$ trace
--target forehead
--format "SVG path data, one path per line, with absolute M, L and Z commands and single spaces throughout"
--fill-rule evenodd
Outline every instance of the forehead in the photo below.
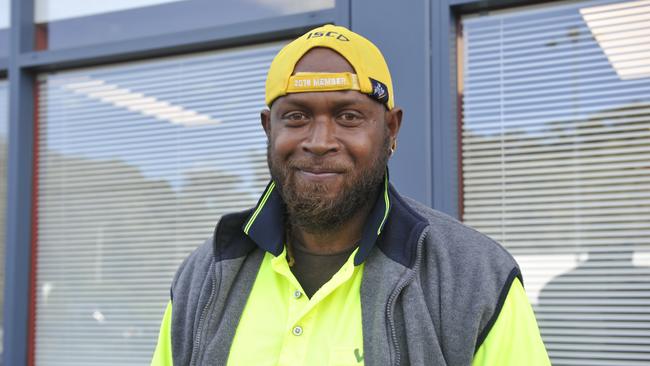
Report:
M 281 97 L 276 100 L 273 106 L 279 108 L 289 106 L 301 106 L 310 107 L 323 106 L 338 107 L 348 105 L 354 105 L 371 108 L 377 107 L 382 107 L 382 105 L 368 96 L 355 90 L 345 90 L 343 91 L 311 92 L 295 93 L 291 93 Z
M 302 72 L 350 72 L 354 73 L 355 71 L 351 64 L 342 56 L 332 49 L 321 47 L 316 47 L 305 53 L 295 65 L 293 73 Z

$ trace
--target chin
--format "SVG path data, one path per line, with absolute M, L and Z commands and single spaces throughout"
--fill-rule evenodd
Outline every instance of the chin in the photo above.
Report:
M 308 200 L 312 200 L 316 198 L 324 200 L 334 200 L 339 197 L 341 190 L 340 184 L 330 183 L 299 183 L 290 186 L 290 189 L 292 189 L 296 192 L 296 196 L 302 197 Z

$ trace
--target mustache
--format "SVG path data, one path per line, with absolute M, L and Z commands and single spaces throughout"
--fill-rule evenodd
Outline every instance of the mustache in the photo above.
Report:
M 340 172 L 351 170 L 349 164 L 321 159 L 310 159 L 300 158 L 298 159 L 293 159 L 287 162 L 287 167 L 294 170 L 312 170 Z

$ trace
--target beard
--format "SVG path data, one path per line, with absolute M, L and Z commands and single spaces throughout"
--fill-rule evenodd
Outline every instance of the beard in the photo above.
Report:
M 346 166 L 333 166 L 328 168 L 345 170 L 344 181 L 340 191 L 335 197 L 330 197 L 330 189 L 327 184 L 311 183 L 296 180 L 295 173 L 298 167 L 303 167 L 322 162 L 322 158 L 302 159 L 290 159 L 285 162 L 280 161 L 273 154 L 269 145 L 267 149 L 267 160 L 272 178 L 278 187 L 278 191 L 286 204 L 288 223 L 291 227 L 299 227 L 310 233 L 323 233 L 338 229 L 341 225 L 366 206 L 373 204 L 383 181 L 388 159 L 390 142 L 389 134 L 385 130 L 385 137 L 378 154 L 370 166 L 364 169 L 356 169 Z

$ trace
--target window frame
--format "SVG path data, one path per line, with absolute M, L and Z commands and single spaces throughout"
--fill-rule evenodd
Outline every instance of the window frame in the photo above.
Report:
M 462 210 L 462 192 L 459 187 L 462 181 L 459 134 L 461 96 L 457 92 L 458 71 L 459 57 L 457 50 L 461 44 L 461 35 L 460 20 L 461 16 L 472 13 L 515 7 L 523 5 L 532 5 L 546 3 L 556 3 L 563 0 L 442 0 L 430 5 L 430 25 L 431 55 L 438 55 L 430 59 L 430 114 L 431 128 L 429 137 L 431 150 L 431 168 L 429 174 L 431 182 L 431 206 L 456 218 L 460 218 Z
M 8 76 L 9 88 L 9 106 L 6 228 L 4 310 L 3 364 L 20 365 L 34 365 L 35 280 L 36 256 L 37 224 L 35 220 L 37 179 L 35 133 L 38 127 L 36 76 L 41 72 L 63 70 L 69 68 L 143 59 L 279 40 L 295 37 L 316 26 L 328 23 L 350 26 L 350 0 L 335 0 L 335 8 L 266 19 L 135 39 L 127 41 L 55 50 L 35 50 L 36 27 L 34 21 L 34 0 L 11 0 L 10 7 L 9 50 L 8 57 L 0 58 L 0 76 Z
M 580 3 L 580 0 L 535 1 L 507 0 L 479 2 L 472 0 L 447 0 L 449 4 L 448 8 L 450 17 L 455 25 L 455 30 L 449 33 L 449 38 L 455 42 L 456 52 L 451 54 L 446 58 L 441 56 L 438 66 L 445 65 L 447 59 L 451 59 L 448 70 L 457 77 L 458 83 L 452 83 L 451 87 L 456 91 L 456 100 L 453 106 L 458 111 L 455 116 L 453 111 L 445 115 L 449 118 L 444 121 L 447 125 L 454 125 L 454 115 L 455 121 L 456 134 L 453 145 L 458 153 L 455 161 L 457 172 L 455 185 L 457 189 L 456 202 L 456 218 L 463 222 L 463 197 L 462 158 L 461 154 L 462 148 L 462 116 L 460 112 L 462 108 L 463 96 L 460 92 L 462 80 L 463 57 L 462 52 L 462 37 L 461 16 L 491 11 L 504 11 L 515 10 L 522 7 L 549 6 L 560 5 L 568 3 Z M 449 92 L 444 90 L 450 84 L 440 84 L 433 87 L 438 88 L 440 93 Z M 438 174 L 444 174 L 445 170 L 438 170 Z M 433 60 L 432 64 L 436 64 L 436 60 Z M 555 342 L 562 344 L 561 340 Z M 453 52 L 453 48 L 448 49 Z M 553 326 L 548 326 L 553 330 Z M 544 287 L 550 283 L 547 282 Z

